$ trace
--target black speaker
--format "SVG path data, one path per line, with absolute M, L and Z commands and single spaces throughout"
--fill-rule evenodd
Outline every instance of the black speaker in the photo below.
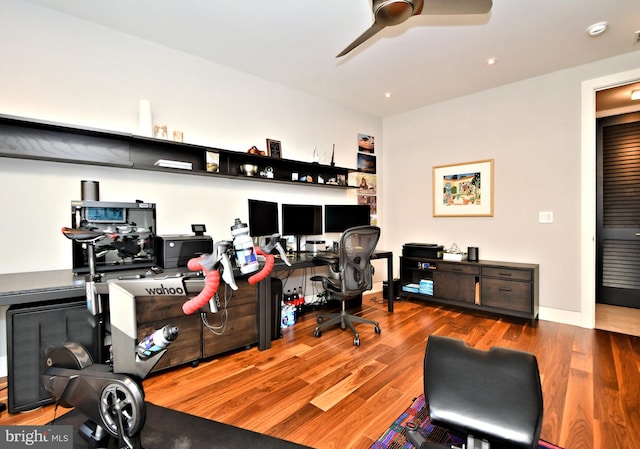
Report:
M 92 316 L 87 310 L 85 298 L 73 298 L 62 302 L 35 303 L 10 306 L 6 314 L 7 328 L 8 376 L 8 406 L 9 414 L 30 410 L 52 402 L 51 398 L 42 385 L 40 376 L 44 369 L 44 355 L 47 348 L 57 346 L 69 341 L 74 341 L 84 346 L 96 361 L 97 338 Z

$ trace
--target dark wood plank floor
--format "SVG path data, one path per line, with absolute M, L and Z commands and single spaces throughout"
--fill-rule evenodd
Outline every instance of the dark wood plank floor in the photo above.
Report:
M 427 337 L 432 333 L 459 338 L 478 348 L 486 349 L 497 345 L 533 352 L 539 359 L 545 405 L 541 438 L 569 449 L 597 448 L 612 449 L 640 448 L 640 337 L 632 336 L 541 321 L 533 328 L 526 322 L 511 321 L 492 316 L 480 316 L 414 302 L 396 302 L 395 313 L 389 314 L 379 294 L 364 299 L 362 315 L 380 321 L 382 334 L 375 334 L 372 326 L 360 325 L 361 345 L 354 348 L 351 334 L 338 328 L 325 331 L 320 339 L 313 337 L 315 314 L 306 314 L 296 326 L 285 330 L 283 338 L 274 342 L 271 350 L 261 352 L 254 348 L 204 362 L 196 367 L 183 367 L 150 377 L 144 382 L 147 399 L 156 404 L 308 445 L 320 449 L 368 448 L 422 390 L 422 365 Z M 48 406 L 32 412 L 1 416 L 0 424 L 44 424 L 53 417 L 53 406 Z M 6 389 L 0 392 L 0 401 L 6 401 Z

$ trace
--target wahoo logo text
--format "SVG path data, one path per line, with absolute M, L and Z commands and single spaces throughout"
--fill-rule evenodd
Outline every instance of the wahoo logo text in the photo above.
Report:
M 185 295 L 186 293 L 183 287 L 171 287 L 167 288 L 162 284 L 158 287 L 146 287 L 145 289 L 148 295 Z

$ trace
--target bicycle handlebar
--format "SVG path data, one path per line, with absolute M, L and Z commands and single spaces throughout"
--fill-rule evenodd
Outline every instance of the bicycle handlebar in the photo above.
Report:
M 201 264 L 204 256 L 193 258 L 188 261 L 187 267 L 192 271 L 198 271 L 202 270 L 205 275 L 205 286 L 199 294 L 185 302 L 182 307 L 183 311 L 186 315 L 192 314 L 208 303 L 209 300 L 214 296 L 218 289 L 220 282 L 220 275 L 217 268 L 212 269 L 211 271 Z
M 256 254 L 265 256 L 265 264 L 263 268 L 257 273 L 249 277 L 248 281 L 250 285 L 254 285 L 264 279 L 269 275 L 273 268 L 275 264 L 275 259 L 273 255 L 267 254 L 258 247 L 255 247 Z
M 201 308 L 205 306 L 218 290 L 220 283 L 220 275 L 217 262 L 210 270 L 205 265 L 210 265 L 209 261 L 204 262 L 211 255 L 204 255 L 189 260 L 187 266 L 192 271 L 203 271 L 205 275 L 205 285 L 200 293 L 183 304 L 183 312 L 187 315 L 193 314 Z M 254 285 L 266 278 L 271 272 L 275 264 L 275 259 L 273 255 L 264 253 L 260 248 L 255 247 L 256 254 L 265 256 L 265 264 L 261 270 L 249 277 L 248 282 L 250 285 Z

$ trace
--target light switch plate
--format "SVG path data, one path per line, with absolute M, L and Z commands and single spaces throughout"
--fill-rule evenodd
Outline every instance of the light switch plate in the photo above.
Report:
M 544 224 L 548 224 L 553 223 L 553 212 L 551 211 L 543 211 L 539 212 L 539 223 Z

